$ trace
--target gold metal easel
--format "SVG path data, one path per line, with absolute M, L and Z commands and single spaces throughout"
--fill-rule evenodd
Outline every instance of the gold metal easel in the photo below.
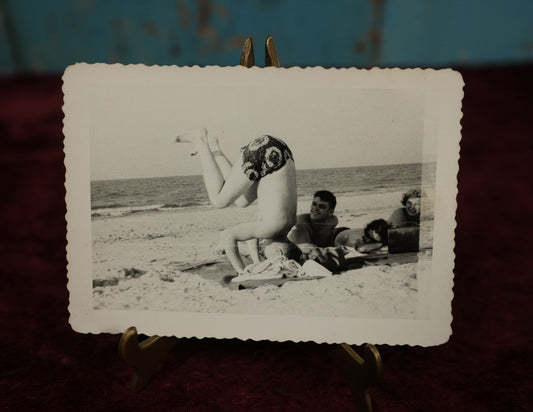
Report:
M 376 384 L 382 371 L 382 362 L 380 354 L 376 347 L 370 344 L 365 344 L 363 357 L 357 354 L 349 344 L 342 344 L 332 345 L 332 355 L 348 381 L 356 406 L 362 411 L 372 411 L 372 405 L 369 390 L 370 386 Z M 131 383 L 132 392 L 139 392 L 149 383 L 159 364 L 177 344 L 179 339 L 175 337 L 163 337 L 153 336 L 139 343 L 136 327 L 130 327 L 122 334 L 118 347 L 120 355 L 134 370 Z M 248 68 L 254 66 L 255 61 L 252 38 L 245 39 L 239 64 Z M 265 66 L 281 67 L 272 37 L 268 35 L 265 45 Z

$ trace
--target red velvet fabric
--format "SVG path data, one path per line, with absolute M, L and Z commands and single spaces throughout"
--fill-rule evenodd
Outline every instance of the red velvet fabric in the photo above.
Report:
M 2 337 L 0 341 L 0 409 L 9 410 L 354 410 L 349 387 L 329 355 L 330 347 L 311 343 L 280 343 L 227 340 L 183 340 L 160 367 L 152 383 L 137 395 L 130 391 L 131 370 L 117 354 L 118 335 L 84 335 L 73 332 L 68 323 L 68 294 L 66 286 L 64 175 L 62 144 L 62 97 L 60 77 L 13 77 L 0 79 L 0 160 L 4 193 L 0 198 L 2 238 L 0 245 Z M 465 80 L 456 239 L 453 335 L 448 343 L 436 347 L 378 346 L 385 366 L 381 380 L 371 391 L 375 411 L 488 411 L 533 411 L 533 313 L 532 309 L 533 271 L 529 249 L 533 235 L 531 213 L 532 198 L 531 167 L 533 156 L 533 66 L 460 70 Z

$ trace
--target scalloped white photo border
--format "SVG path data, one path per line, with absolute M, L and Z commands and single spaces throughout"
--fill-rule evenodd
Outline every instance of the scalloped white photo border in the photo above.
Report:
M 445 343 L 451 334 L 451 303 L 453 296 L 454 239 L 459 151 L 461 110 L 464 83 L 459 73 L 449 69 L 325 69 L 320 67 L 292 68 L 194 67 L 89 64 L 79 63 L 67 68 L 63 76 L 64 108 L 64 144 L 66 176 L 68 288 L 70 295 L 70 322 L 74 330 L 84 333 L 121 333 L 131 326 L 136 326 L 140 333 L 159 336 L 232 338 L 279 341 L 305 341 L 358 344 L 402 344 L 428 346 Z M 249 98 L 252 105 L 254 88 L 285 87 L 297 92 L 299 88 L 390 89 L 420 90 L 425 94 L 424 119 L 425 132 L 432 133 L 438 143 L 427 150 L 435 150 L 436 168 L 432 270 L 425 303 L 426 315 L 416 319 L 371 319 L 326 317 L 279 316 L 213 313 L 190 313 L 129 310 L 94 310 L 92 300 L 92 255 L 90 195 L 90 148 L 91 112 L 89 95 L 95 85 L 105 86 L 108 93 L 113 93 L 113 88 L 120 84 L 142 85 L 147 88 L 165 85 L 195 87 L 217 87 L 235 85 L 250 90 Z

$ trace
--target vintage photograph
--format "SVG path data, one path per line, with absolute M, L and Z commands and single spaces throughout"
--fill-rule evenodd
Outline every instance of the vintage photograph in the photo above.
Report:
M 121 332 L 130 326 L 160 335 L 329 342 L 435 344 L 446 341 L 450 333 L 453 274 L 453 238 L 460 131 L 462 80 L 453 70 L 254 69 L 238 67 L 159 67 L 79 64 L 68 68 L 64 76 L 65 148 L 71 326 L 83 332 Z

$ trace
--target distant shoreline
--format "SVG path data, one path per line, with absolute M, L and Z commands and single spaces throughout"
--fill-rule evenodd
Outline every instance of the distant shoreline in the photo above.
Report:
M 355 166 L 347 167 L 325 167 L 321 168 L 297 169 L 297 173 L 300 172 L 305 172 L 318 170 L 322 171 L 333 170 L 359 169 L 369 168 L 392 167 L 402 166 L 419 165 L 436 165 L 436 160 L 431 162 L 400 163 L 394 164 L 370 165 Z M 154 179 L 163 179 L 181 177 L 202 177 L 202 174 L 189 174 L 187 175 L 179 175 L 157 176 L 136 177 L 122 178 L 100 179 L 91 179 L 89 183 L 96 183 L 116 181 L 127 181 L 138 180 L 147 179 L 145 180 Z

